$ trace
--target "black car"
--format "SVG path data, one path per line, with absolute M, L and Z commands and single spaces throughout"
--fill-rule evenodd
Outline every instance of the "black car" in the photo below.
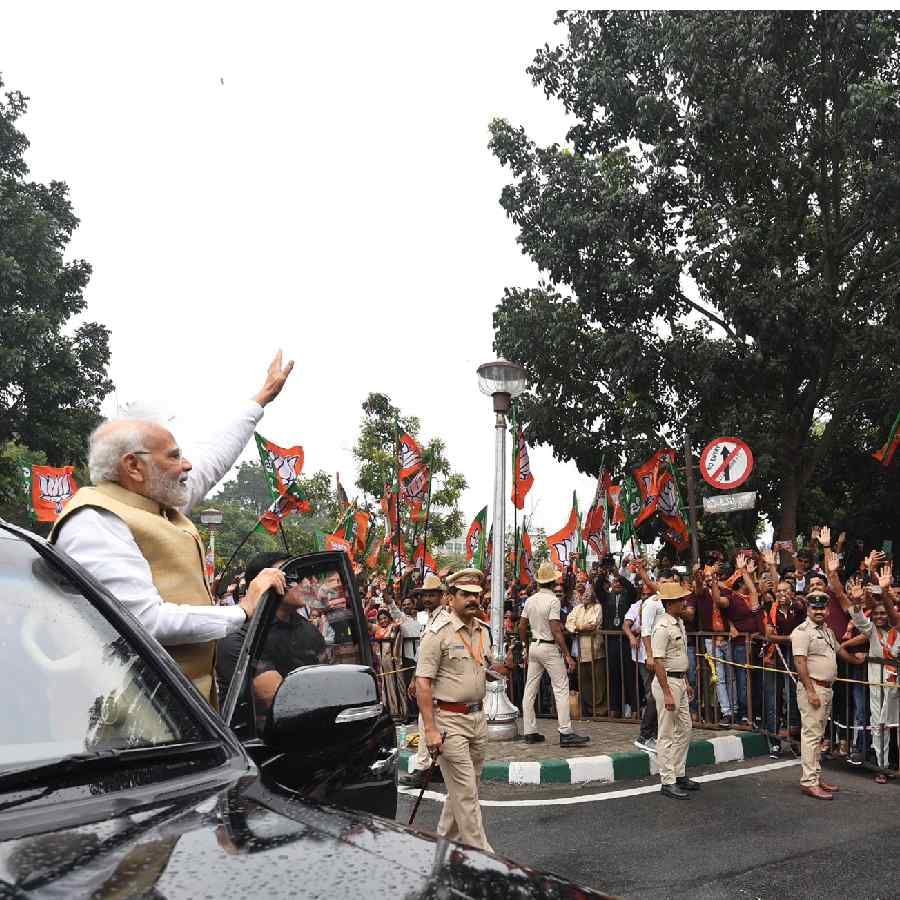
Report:
M 268 597 L 247 632 L 223 709 L 232 707 L 247 746 L 200 697 L 162 648 L 101 588 L 76 565 L 36 536 L 0 522 L 0 666 L 4 687 L 0 709 L 0 897 L 312 897 L 599 897 L 596 893 L 470 848 L 417 832 L 375 815 L 324 803 L 322 797 L 377 803 L 395 777 L 393 733 L 382 712 L 362 641 L 357 662 L 340 636 L 365 635 L 355 609 L 334 632 L 330 664 L 304 666 L 288 674 L 265 709 L 259 708 L 252 684 L 253 661 L 265 652 L 267 627 L 277 614 L 278 598 Z M 340 592 L 352 583 L 344 564 L 331 555 L 317 555 L 293 561 L 288 578 L 316 593 L 318 603 L 341 611 Z

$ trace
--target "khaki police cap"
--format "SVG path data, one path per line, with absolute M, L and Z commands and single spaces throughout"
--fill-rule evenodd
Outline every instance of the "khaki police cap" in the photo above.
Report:
M 556 581 L 558 576 L 558 571 L 551 561 L 545 561 L 541 563 L 536 576 L 536 581 L 540 584 L 552 583 Z
M 677 582 L 664 582 L 659 584 L 658 595 L 659 600 L 663 602 L 671 602 L 689 596 L 691 592 L 683 587 Z
M 483 573 L 478 568 L 466 568 L 450 575 L 447 579 L 447 585 L 450 590 L 460 590 L 472 593 L 482 593 L 482 585 Z
M 413 593 L 436 592 L 443 592 L 444 586 L 440 579 L 435 575 L 429 572 L 425 577 L 421 586 L 415 588 Z

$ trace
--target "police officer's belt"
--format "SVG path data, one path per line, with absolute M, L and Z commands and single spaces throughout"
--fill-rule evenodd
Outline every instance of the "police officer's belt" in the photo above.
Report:
M 531 641 L 534 643 L 550 644 L 554 644 L 557 642 L 554 640 L 549 640 L 543 639 L 535 638 Z
M 817 685 L 823 687 L 828 688 L 832 688 L 832 682 L 824 681 L 814 678 L 809 679 Z
M 683 671 L 666 671 L 667 678 L 672 678 L 683 679 L 687 673 Z
M 482 702 L 471 703 L 451 702 L 439 700 L 433 701 L 437 707 L 443 710 L 456 713 L 474 713 L 482 711 Z

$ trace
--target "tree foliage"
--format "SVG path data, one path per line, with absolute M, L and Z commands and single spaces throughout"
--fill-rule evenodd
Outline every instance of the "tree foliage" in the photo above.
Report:
M 85 461 L 87 436 L 100 420 L 100 402 L 113 388 L 106 371 L 109 360 L 109 331 L 97 322 L 71 323 L 87 307 L 83 292 L 90 276 L 90 265 L 82 260 L 65 261 L 65 252 L 78 221 L 70 204 L 67 185 L 59 180 L 44 184 L 29 180 L 24 155 L 30 143 L 15 123 L 26 111 L 27 99 L 16 90 L 0 95 L 0 447 L 12 442 L 41 455 L 52 465 L 75 464 Z M 0 504 L 14 503 L 20 475 L 8 454 L 0 455 Z
M 563 145 L 539 146 L 521 129 L 499 119 L 491 124 L 491 149 L 512 175 L 500 202 L 518 228 L 520 245 L 543 271 L 538 286 L 507 289 L 495 315 L 495 348 L 526 367 L 533 391 L 521 402 L 530 440 L 551 443 L 557 456 L 595 474 L 602 463 L 634 466 L 665 443 L 680 447 L 684 428 L 689 426 L 697 451 L 716 434 L 740 434 L 754 449 L 757 470 L 747 487 L 760 493 L 760 509 L 777 523 L 782 536 L 883 492 L 897 530 L 898 480 L 870 459 L 900 406 L 900 307 L 897 300 L 900 270 L 900 62 L 897 14 L 890 12 L 566 12 L 557 19 L 569 30 L 565 43 L 539 50 L 528 73 L 575 119 Z
M 462 514 L 458 506 L 461 495 L 466 486 L 465 477 L 460 473 L 453 472 L 446 455 L 444 442 L 436 437 L 425 443 L 419 438 L 420 422 L 416 416 L 403 416 L 387 395 L 379 393 L 370 393 L 362 405 L 363 415 L 358 438 L 353 451 L 359 466 L 359 475 L 356 484 L 364 496 L 364 502 L 374 509 L 380 509 L 378 503 L 383 494 L 385 485 L 393 482 L 395 478 L 396 442 L 400 434 L 407 432 L 417 439 L 422 446 L 424 459 L 432 474 L 432 489 L 428 531 L 429 547 L 436 547 L 459 535 L 463 526 Z M 412 552 L 411 540 L 416 528 L 409 521 L 405 507 L 402 511 L 402 525 L 410 553 Z

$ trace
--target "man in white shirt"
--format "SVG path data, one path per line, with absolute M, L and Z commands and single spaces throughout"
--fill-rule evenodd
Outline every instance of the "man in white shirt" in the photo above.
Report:
M 262 596 L 270 587 L 283 594 L 286 585 L 281 570 L 265 569 L 253 580 L 239 605 L 215 606 L 205 579 L 203 545 L 192 523 L 185 516 L 228 471 L 247 444 L 268 403 L 280 393 L 294 363 L 283 366 L 280 350 L 268 369 L 264 385 L 219 434 L 202 446 L 194 464 L 185 459 L 169 430 L 152 421 L 125 419 L 107 421 L 92 434 L 89 449 L 89 465 L 94 486 L 77 491 L 54 527 L 49 539 L 101 582 L 173 656 L 205 697 L 215 704 L 215 688 L 212 676 L 213 642 L 233 632 L 252 616 Z

